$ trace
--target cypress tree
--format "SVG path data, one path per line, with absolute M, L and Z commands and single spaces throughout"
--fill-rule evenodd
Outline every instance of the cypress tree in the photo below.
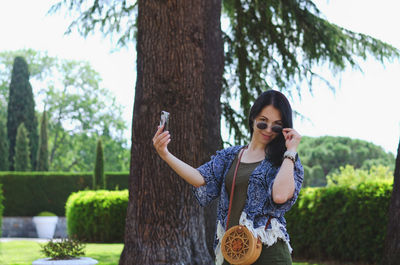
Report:
M 97 189 L 101 188 L 105 189 L 106 187 L 106 181 L 104 173 L 104 162 L 103 149 L 101 140 L 100 138 L 97 142 L 96 152 L 96 156 L 94 172 L 93 179 L 93 189 Z
M 5 171 L 9 170 L 9 163 L 8 158 L 9 160 L 8 152 L 9 154 L 8 145 L 8 140 L 6 132 L 5 124 L 3 120 L 1 118 L 0 121 L 0 171 Z
M 17 171 L 30 171 L 31 169 L 30 153 L 29 142 L 28 133 L 24 123 L 21 123 L 17 130 L 16 142 L 15 147 L 14 166 L 14 170 Z
M 9 142 L 9 154 L 10 170 L 14 170 L 14 160 L 17 130 L 20 124 L 24 123 L 28 133 L 30 148 L 30 161 L 33 163 L 31 168 L 35 168 L 36 164 L 36 158 L 38 146 L 38 134 L 37 129 L 38 123 L 35 114 L 35 104 L 31 85 L 29 81 L 29 76 L 28 65 L 23 57 L 16 57 L 14 61 L 9 92 L 9 97 L 7 119 L 7 130 Z
M 40 129 L 39 140 L 39 145 L 37 157 L 37 168 L 36 166 L 37 171 L 47 171 L 49 170 L 48 149 L 48 143 L 47 124 L 47 120 L 46 111 L 44 111 L 42 117 Z

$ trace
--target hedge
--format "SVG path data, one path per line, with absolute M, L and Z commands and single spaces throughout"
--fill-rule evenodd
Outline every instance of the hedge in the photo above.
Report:
M 125 223 L 126 214 L 128 203 L 128 190 L 118 191 L 96 190 L 98 191 L 82 191 L 74 193 L 68 198 L 66 205 L 67 228 L 69 237 L 73 237 L 86 242 L 123 242 Z
M 297 202 L 285 216 L 287 221 L 287 227 L 291 237 L 291 243 L 294 250 L 294 257 L 303 259 L 332 260 L 346 262 L 362 262 L 372 264 L 379 262 L 382 256 L 388 218 L 387 214 L 392 190 L 392 184 L 388 182 L 371 182 L 361 184 L 354 188 L 339 186 L 327 188 L 304 188 L 301 192 Z
M 4 216 L 34 216 L 40 212 L 45 211 L 53 212 L 59 216 L 65 216 L 65 204 L 70 194 L 80 190 L 90 189 L 92 186 L 92 177 L 93 173 L 71 173 L 49 172 L 0 172 L 0 182 L 2 185 L 4 198 Z M 111 190 L 118 189 L 128 189 L 129 172 L 106 172 L 107 180 L 107 188 Z
M 0 227 L 2 227 L 2 223 L 3 211 L 4 208 L 3 203 L 4 200 L 3 193 L 1 188 L 2 186 L 0 182 Z M 2 235 L 2 230 L 0 230 L 0 238 Z

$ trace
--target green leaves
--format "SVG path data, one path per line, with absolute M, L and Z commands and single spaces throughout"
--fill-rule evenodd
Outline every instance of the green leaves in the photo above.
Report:
M 13 58 L 19 54 L 25 57 L 31 73 L 30 79 L 33 85 L 33 89 L 38 105 L 44 105 L 44 109 L 47 113 L 48 127 L 49 170 L 78 171 L 92 171 L 95 158 L 95 150 L 97 138 L 103 135 L 103 140 L 105 155 L 110 157 L 109 162 L 104 169 L 116 171 L 127 170 L 129 165 L 129 154 L 127 141 L 124 134 L 127 128 L 122 116 L 123 108 L 116 103 L 115 97 L 109 91 L 101 86 L 101 77 L 87 62 L 61 59 L 49 56 L 44 52 L 40 52 L 29 49 L 0 53 L 0 69 L 5 70 L 0 72 L 0 119 L 7 116 L 6 108 L 8 97 L 8 86 L 10 82 Z M 37 155 L 36 150 L 34 154 L 35 160 Z M 4 85 L 6 89 L 2 89 Z
M 31 162 L 30 157 L 29 142 L 28 133 L 24 125 L 24 123 L 21 123 L 18 128 L 17 132 L 15 148 L 14 165 L 14 170 L 17 171 L 30 171 L 31 169 Z
M 224 0 L 223 4 L 225 13 L 230 22 L 228 30 L 224 33 L 225 47 L 225 79 L 222 97 L 223 114 L 229 123 L 229 129 L 235 133 L 235 143 L 243 143 L 246 139 L 243 132 L 246 126 L 249 109 L 255 98 L 262 91 L 274 88 L 285 92 L 290 96 L 294 93 L 300 93 L 300 86 L 304 81 L 308 83 L 311 91 L 313 78 L 317 78 L 326 81 L 329 87 L 334 89 L 324 77 L 317 74 L 314 70 L 317 66 L 329 65 L 333 72 L 343 71 L 348 66 L 358 68 L 357 59 L 366 59 L 369 54 L 382 62 L 387 58 L 399 58 L 399 51 L 392 46 L 366 35 L 357 33 L 344 29 L 325 20 L 320 12 L 313 2 L 308 0 L 303 1 L 295 0 L 282 1 L 278 0 L 253 1 L 243 0 Z M 237 97 L 241 100 L 239 106 L 232 108 L 230 103 Z
M 375 166 L 380 166 L 387 167 L 388 172 L 393 172 L 394 168 L 394 158 L 393 154 L 385 152 L 381 147 L 365 141 L 356 139 L 352 139 L 348 137 L 335 137 L 331 136 L 315 137 L 310 137 L 304 136 L 299 146 L 298 151 L 301 160 L 305 170 L 305 179 L 303 185 L 308 186 L 322 186 L 326 185 L 326 175 L 338 174 L 340 167 L 344 167 L 349 164 L 355 169 L 369 170 Z M 360 181 L 354 177 L 355 182 Z
M 53 260 L 60 260 L 71 259 L 85 255 L 85 245 L 78 240 L 66 238 L 58 239 L 57 240 L 53 239 L 47 243 L 41 246 L 41 251 L 45 256 L 50 258 Z
M 99 190 L 95 191 L 82 191 L 71 194 L 66 204 L 66 214 L 68 226 L 68 235 L 78 236 L 80 239 L 94 242 L 122 242 L 123 239 L 126 215 L 126 210 L 128 203 L 128 190 L 118 191 L 112 191 Z
M 303 188 L 297 202 L 289 212 L 285 215 L 288 231 L 291 237 L 291 242 L 296 258 L 324 260 L 334 260 L 338 262 L 359 262 L 373 264 L 381 260 L 387 221 L 387 211 L 393 184 L 385 182 L 369 182 L 359 184 L 352 188 L 345 186 L 335 186 L 327 188 Z
M 312 81 L 316 78 L 325 82 L 331 89 L 335 89 L 327 80 L 325 76 L 321 75 L 315 71 L 316 67 L 327 65 L 332 72 L 336 73 L 343 70 L 348 66 L 359 68 L 358 59 L 366 60 L 367 56 L 372 56 L 382 62 L 387 59 L 400 57 L 399 51 L 390 45 L 364 34 L 356 33 L 340 27 L 326 20 L 313 2 L 309 0 L 223 0 L 223 22 L 229 21 L 227 28 L 223 34 L 225 55 L 225 70 L 221 102 L 222 106 L 222 113 L 227 123 L 229 132 L 233 134 L 234 144 L 245 143 L 248 139 L 247 117 L 251 105 L 260 92 L 271 88 L 283 91 L 290 96 L 294 93 L 300 93 L 300 88 L 305 81 L 312 91 Z M 104 35 L 116 36 L 120 45 L 125 46 L 135 41 L 137 10 L 137 1 L 92 1 L 88 3 L 81 0 L 63 0 L 53 6 L 49 12 L 53 14 L 65 7 L 72 14 L 73 20 L 69 27 L 67 33 L 76 28 L 81 35 L 86 36 L 90 33 L 100 30 Z

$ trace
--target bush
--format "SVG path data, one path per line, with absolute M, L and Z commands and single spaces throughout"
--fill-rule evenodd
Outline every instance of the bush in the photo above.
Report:
M 106 180 L 104 172 L 104 160 L 102 142 L 100 139 L 97 141 L 96 154 L 95 165 L 92 183 L 92 188 L 93 190 L 102 189 L 106 189 Z
M 374 164 L 369 170 L 357 169 L 350 165 L 346 165 L 346 167 L 340 167 L 340 172 L 331 174 L 327 176 L 327 187 L 338 185 L 343 186 L 355 187 L 360 184 L 369 181 L 384 181 L 393 182 L 393 171 L 389 167 L 381 165 L 375 166 Z
M 373 263 L 380 261 L 383 252 L 384 240 L 386 234 L 387 216 L 390 198 L 392 190 L 392 184 L 386 181 L 376 182 L 370 182 L 362 183 L 353 188 L 346 186 L 336 186 L 325 188 L 304 188 L 301 192 L 297 202 L 286 215 L 287 222 L 295 257 L 298 258 Z
M 45 211 L 44 211 L 42 213 L 41 211 L 38 215 L 37 213 L 37 216 L 46 217 L 52 216 L 56 216 L 57 215 L 51 212 Z
M 92 173 L 76 173 L 54 172 L 0 172 L 0 182 L 3 186 L 3 193 L 5 198 L 4 203 L 4 216 L 33 216 L 42 211 L 50 211 L 59 216 L 65 216 L 65 204 L 69 196 L 72 192 L 76 192 L 80 190 L 90 189 L 92 185 Z M 129 172 L 106 172 L 107 182 L 107 188 L 111 190 L 118 189 L 128 189 Z
M 100 190 L 96 191 L 82 191 L 74 193 L 68 198 L 66 206 L 67 229 L 69 236 L 88 242 L 123 242 L 124 231 L 125 227 L 125 220 L 128 203 L 128 190 L 118 191 L 113 191 Z
M 2 223 L 3 211 L 4 208 L 3 203 L 4 199 L 3 194 L 1 187 L 2 189 L 2 185 L 0 182 L 0 227 L 2 227 Z M 0 232 L 0 238 L 2 234 L 2 233 L 1 229 Z
M 85 255 L 85 245 L 77 240 L 65 238 L 60 240 L 51 240 L 45 244 L 41 246 L 41 251 L 44 255 L 52 260 L 64 260 L 73 259 Z

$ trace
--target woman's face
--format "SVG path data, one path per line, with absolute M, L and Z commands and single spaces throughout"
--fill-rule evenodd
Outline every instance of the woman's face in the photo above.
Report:
M 256 117 L 253 124 L 253 135 L 252 139 L 258 143 L 265 145 L 267 145 L 278 136 L 280 132 L 275 132 L 276 127 L 272 130 L 273 126 L 278 126 L 282 127 L 283 125 L 281 114 L 279 110 L 272 105 L 269 105 L 264 107 L 261 111 Z M 258 128 L 257 125 L 259 123 L 265 123 L 267 126 L 267 128 L 263 129 Z M 259 126 L 264 128 L 265 126 Z

